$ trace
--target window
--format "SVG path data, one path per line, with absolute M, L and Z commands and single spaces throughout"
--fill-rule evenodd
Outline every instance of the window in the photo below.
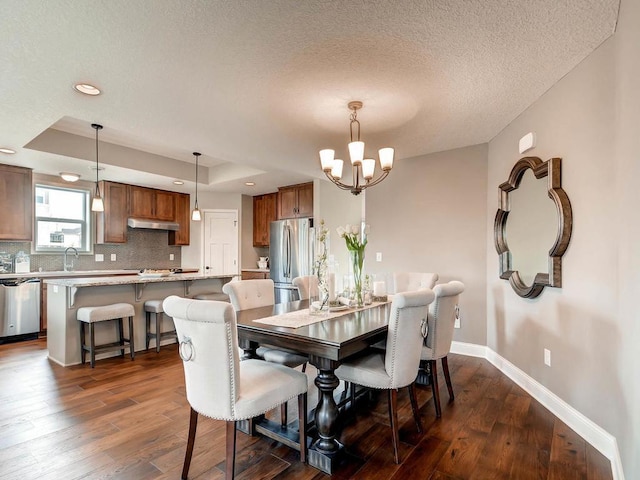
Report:
M 90 216 L 89 207 L 90 191 L 81 189 L 74 189 L 42 185 L 36 185 L 35 190 L 35 252 L 61 252 L 70 247 L 74 247 L 80 252 L 90 252 L 90 230 Z

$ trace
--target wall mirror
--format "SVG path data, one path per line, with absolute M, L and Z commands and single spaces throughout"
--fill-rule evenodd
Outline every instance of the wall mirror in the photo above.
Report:
M 553 158 L 545 162 L 537 157 L 525 157 L 516 162 L 507 181 L 499 186 L 499 205 L 494 224 L 494 237 L 496 249 L 499 255 L 500 278 L 507 279 L 516 293 L 525 298 L 533 298 L 538 296 L 546 286 L 555 287 L 562 287 L 562 256 L 568 246 L 572 229 L 572 209 L 567 195 L 561 186 L 561 158 Z

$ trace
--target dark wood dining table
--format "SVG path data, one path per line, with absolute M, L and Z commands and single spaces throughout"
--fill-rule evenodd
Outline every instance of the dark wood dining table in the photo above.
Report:
M 309 302 L 305 300 L 246 310 L 237 312 L 237 323 L 239 344 L 248 358 L 256 358 L 256 348 L 261 344 L 284 348 L 308 355 L 310 363 L 317 368 L 315 383 L 318 389 L 318 401 L 314 415 L 317 437 L 313 441 L 308 452 L 308 460 L 309 464 L 329 474 L 333 474 L 341 458 L 342 445 L 338 442 L 337 437 L 340 431 L 338 406 L 334 398 L 334 392 L 340 383 L 334 372 L 343 360 L 364 350 L 374 343 L 386 337 L 390 307 L 390 303 L 380 303 L 364 310 L 347 310 L 338 316 L 297 328 L 289 328 L 254 322 L 260 319 L 308 308 Z

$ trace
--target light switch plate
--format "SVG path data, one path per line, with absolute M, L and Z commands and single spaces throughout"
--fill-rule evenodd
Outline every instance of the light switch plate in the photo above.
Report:
M 98 262 L 103 262 L 104 260 L 104 255 L 102 254 L 95 254 L 95 261 Z
M 550 350 L 545 348 L 544 351 L 544 361 L 545 365 L 550 366 L 551 366 L 551 354 Z
M 113 255 L 112 253 L 110 257 L 111 261 L 116 261 L 117 256 L 116 256 L 115 252 Z
M 172 252 L 169 256 L 169 260 L 172 261 L 175 259 L 175 256 Z
M 381 262 L 382 260 L 382 252 L 377 252 L 376 255 L 376 260 L 377 262 Z

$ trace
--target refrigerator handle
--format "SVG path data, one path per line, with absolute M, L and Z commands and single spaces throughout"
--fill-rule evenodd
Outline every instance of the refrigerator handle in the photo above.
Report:
M 281 250 L 282 268 L 282 275 L 285 279 L 287 275 L 287 253 L 286 255 L 287 249 L 287 241 L 286 228 L 286 224 L 283 223 L 282 228 L 282 241 L 281 245 L 282 251 Z
M 291 274 L 291 230 L 290 226 L 287 226 L 287 268 L 286 278 L 290 278 Z

